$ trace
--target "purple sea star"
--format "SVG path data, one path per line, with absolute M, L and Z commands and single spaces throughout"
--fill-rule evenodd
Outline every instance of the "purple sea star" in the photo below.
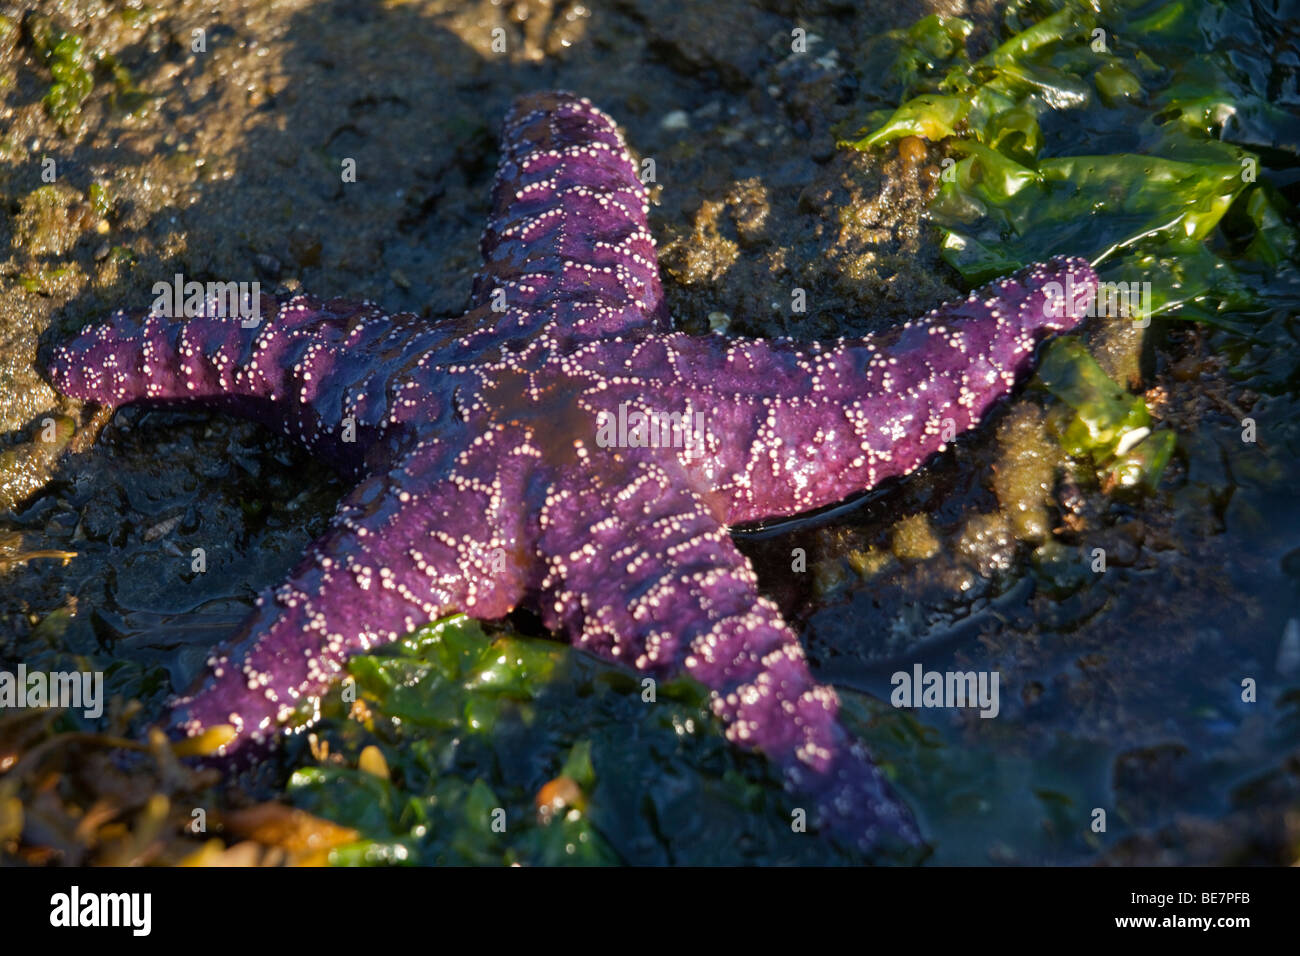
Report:
M 800 643 L 729 536 L 728 525 L 818 508 L 915 469 L 1015 385 L 1042 335 L 1076 325 L 1097 280 L 1086 262 L 1062 259 L 1032 267 L 879 336 L 821 345 L 674 334 L 664 307 L 645 191 L 614 122 L 584 99 L 551 92 L 520 99 L 507 120 L 471 310 L 458 319 L 433 323 L 361 303 L 296 297 L 251 329 L 210 309 L 189 321 L 123 311 L 57 350 L 49 374 L 61 392 L 105 404 L 189 401 L 242 414 L 282 430 L 355 482 L 324 535 L 281 586 L 264 594 L 237 638 L 211 660 L 202 689 L 176 703 L 174 729 L 191 737 L 227 725 L 219 755 L 271 738 L 300 700 L 320 697 L 349 658 L 454 611 L 492 620 L 523 604 L 539 610 L 546 625 L 595 655 L 664 678 L 684 672 L 703 683 L 731 742 L 760 750 L 781 767 L 790 790 L 811 798 L 814 822 L 867 848 L 886 840 L 919 841 L 916 825 L 857 743 L 838 725 L 836 692 L 812 679 Z

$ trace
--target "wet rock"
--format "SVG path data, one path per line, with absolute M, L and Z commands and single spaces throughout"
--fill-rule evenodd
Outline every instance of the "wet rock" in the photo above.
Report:
M 748 87 L 772 58 L 765 41 L 779 33 L 789 37 L 790 25 L 787 21 L 741 0 L 717 0 L 704 4 L 685 4 L 676 6 L 672 16 L 665 16 L 660 8 L 649 0 L 625 0 L 624 7 L 642 23 L 647 33 L 651 49 L 675 69 L 695 77 L 702 71 L 712 71 L 728 89 L 739 90 Z
M 282 265 L 279 259 L 272 255 L 265 253 L 259 253 L 254 256 L 254 265 L 260 278 L 271 281 L 277 280 L 281 276 Z
M 321 260 L 322 245 L 319 239 L 309 230 L 300 226 L 294 229 L 289 238 L 289 250 L 295 262 L 302 268 L 318 266 Z
M 0 451 L 0 513 L 13 508 L 43 485 L 47 474 L 72 439 L 76 425 L 74 420 L 64 415 L 49 415 L 34 424 L 32 440 Z
M 682 131 L 688 129 L 690 125 L 690 118 L 686 111 L 682 110 L 675 110 L 665 114 L 660 123 L 661 130 L 670 131 Z
M 816 33 L 807 33 L 799 43 L 801 49 L 790 49 L 793 44 L 783 43 L 776 47 L 788 54 L 771 71 L 777 81 L 768 91 L 782 100 L 786 112 L 801 134 L 819 136 L 827 134 L 832 114 L 827 107 L 840 99 L 842 93 L 848 92 L 842 83 L 845 74 L 839 58 L 839 51 Z
M 21 200 L 20 209 L 14 223 L 17 240 L 29 256 L 62 256 L 71 251 L 83 234 L 94 226 L 95 220 L 92 209 L 80 191 L 62 183 L 53 183 L 36 189 Z
M 1276 665 L 1277 672 L 1285 677 L 1292 677 L 1300 673 L 1300 620 L 1291 617 L 1287 623 L 1278 650 Z

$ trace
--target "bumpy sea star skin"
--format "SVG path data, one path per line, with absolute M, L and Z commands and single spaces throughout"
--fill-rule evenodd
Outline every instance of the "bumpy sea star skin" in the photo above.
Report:
M 438 324 L 356 303 L 295 297 L 254 328 L 216 316 L 181 320 L 122 312 L 57 351 L 49 374 L 63 393 L 102 403 L 191 401 L 253 417 L 294 437 L 355 482 L 326 532 L 281 586 L 264 594 L 237 639 L 211 660 L 205 684 L 174 711 L 176 730 L 191 737 L 222 724 L 235 728 L 221 754 L 270 739 L 300 700 L 320 697 L 350 657 L 456 610 L 490 620 L 525 604 L 591 654 L 664 678 L 684 671 L 707 686 L 730 741 L 761 750 L 781 767 L 793 792 L 810 797 L 818 823 L 868 848 L 886 839 L 918 840 L 915 824 L 862 751 L 839 726 L 835 691 L 813 680 L 798 641 L 729 537 L 727 525 L 818 508 L 912 470 L 979 417 L 1026 372 L 1038 339 L 1077 324 L 1097 281 L 1086 262 L 1062 259 L 1028 269 L 880 336 L 821 345 L 673 334 L 663 306 L 645 191 L 614 123 L 585 99 L 543 93 L 517 102 L 508 120 L 471 312 Z M 636 430 L 624 447 L 606 447 L 598 433 L 624 402 L 630 411 L 702 414 L 705 435 L 695 447 L 647 447 Z

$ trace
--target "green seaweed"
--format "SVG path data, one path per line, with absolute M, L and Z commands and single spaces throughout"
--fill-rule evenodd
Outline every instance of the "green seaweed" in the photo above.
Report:
M 47 112 L 65 134 L 72 130 L 84 104 L 94 90 L 96 69 L 101 71 L 113 80 L 109 104 L 128 113 L 137 111 L 159 96 L 139 89 L 129 70 L 111 53 L 90 51 L 82 35 L 62 29 L 47 17 L 33 16 L 26 22 L 32 49 L 50 71 L 54 80 L 42 100 Z M 0 22 L 0 42 L 7 28 Z
M 54 81 L 43 100 L 47 111 L 66 134 L 80 112 L 82 103 L 90 96 L 94 85 L 93 72 L 94 64 L 80 35 L 60 29 L 48 19 L 33 16 L 30 25 L 32 45 L 52 74 Z
M 129 70 L 113 54 L 105 54 L 100 61 L 100 65 L 109 71 L 113 80 L 113 88 L 111 100 L 113 106 L 126 112 L 133 113 L 139 110 L 158 97 L 139 88 Z
M 1143 397 L 1129 394 L 1109 378 L 1077 338 L 1065 337 L 1052 342 L 1045 354 L 1035 380 L 1065 404 L 1048 417 L 1063 449 L 1072 456 L 1090 458 L 1099 466 L 1108 482 L 1125 488 L 1141 485 L 1149 489 L 1155 489 L 1174 449 L 1175 437 L 1172 431 L 1151 431 L 1152 420 Z
M 936 47 L 937 37 L 965 34 L 933 17 L 890 37 L 905 98 L 891 113 L 868 112 L 868 127 L 843 143 L 857 149 L 873 149 L 906 135 L 950 139 L 952 154 L 931 207 L 945 259 L 973 285 L 1054 254 L 1082 255 L 1099 265 L 1104 282 L 1150 283 L 1151 312 L 1240 327 L 1236 314 L 1266 308 L 1297 291 L 1295 210 L 1268 181 L 1271 166 L 1293 167 L 1300 145 L 1295 118 L 1268 100 L 1270 65 L 1259 22 L 1217 0 L 1103 0 L 1095 6 L 1071 0 L 1049 4 L 1025 0 L 1009 5 L 1002 43 L 973 63 L 957 43 Z M 1224 226 L 1233 219 L 1247 226 L 1247 241 Z M 1266 282 L 1243 280 L 1262 266 L 1272 271 Z M 945 55 L 921 56 L 927 44 Z
M 479 622 L 456 616 L 418 630 L 393 646 L 348 661 L 360 712 L 335 693 L 322 706 L 324 721 L 313 730 L 329 744 L 330 756 L 316 767 L 305 752 L 288 785 L 289 798 L 299 808 L 357 830 L 363 839 L 331 852 L 335 865 L 384 865 L 434 863 L 602 864 L 624 862 L 825 861 L 834 850 L 822 835 L 794 831 L 782 783 L 766 761 L 728 745 L 708 707 L 705 689 L 686 679 L 647 688 L 640 678 L 556 642 L 485 629 Z M 582 796 L 548 819 L 535 805 L 547 782 L 559 779 Z M 388 780 L 358 769 L 360 751 L 378 745 L 390 770 Z M 676 833 L 670 851 L 659 834 Z

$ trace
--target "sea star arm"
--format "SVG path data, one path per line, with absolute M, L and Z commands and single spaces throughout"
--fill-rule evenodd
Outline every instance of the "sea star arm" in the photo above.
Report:
M 496 343 L 547 335 L 553 342 L 579 342 L 647 329 L 668 330 L 653 239 L 647 227 L 648 196 L 615 123 L 587 100 L 565 93 L 543 93 L 519 98 L 504 123 L 500 163 L 493 188 L 490 215 L 481 240 L 484 264 L 474 283 L 473 301 L 482 325 L 465 346 L 481 349 Z M 496 297 L 499 311 L 482 311 Z
M 170 318 L 153 311 L 115 312 L 107 322 L 87 329 L 54 350 L 48 372 L 55 387 L 69 396 L 113 406 L 139 401 L 163 403 L 194 402 L 247 417 L 281 431 L 346 474 L 360 478 L 368 449 L 394 424 L 416 416 L 425 421 L 434 420 L 442 410 L 425 395 L 415 410 L 402 394 L 389 393 L 396 372 L 437 342 L 440 332 L 410 315 L 388 316 L 372 303 L 295 297 L 278 309 L 268 296 L 261 299 L 258 320 L 251 324 L 210 300 L 194 318 Z
M 891 477 L 908 474 L 957 435 L 975 426 L 990 406 L 1011 389 L 1030 367 L 1035 347 L 1047 333 L 1072 328 L 1086 312 L 1096 288 L 1096 275 L 1083 259 L 1057 259 L 986 286 L 962 301 L 947 304 L 919 319 L 865 338 L 825 344 L 678 335 L 649 337 L 590 353 L 608 377 L 621 374 L 624 383 L 605 390 L 600 399 L 611 413 L 623 400 L 647 410 L 700 412 L 705 440 L 702 453 L 681 458 L 690 473 L 718 497 L 728 525 L 805 511 L 831 504 Z
M 540 515 L 539 548 L 547 563 L 541 598 L 546 624 L 569 633 L 576 647 L 664 679 L 685 673 L 709 688 L 713 712 L 724 722 L 728 739 L 743 747 L 758 749 L 779 766 L 795 799 L 810 799 L 809 815 L 818 825 L 863 848 L 919 844 L 915 821 L 865 754 L 838 723 L 838 695 L 812 677 L 796 634 L 785 624 L 775 603 L 759 595 L 755 573 L 719 521 L 675 466 L 631 453 L 593 452 L 553 485 Z
M 225 757 L 272 738 L 300 703 L 317 699 L 337 679 L 349 657 L 393 640 L 436 618 L 459 610 L 484 619 L 507 615 L 526 590 L 525 567 L 509 557 L 529 548 L 525 517 L 508 503 L 521 497 L 530 461 L 514 455 L 495 461 L 496 450 L 486 442 L 472 443 L 457 453 L 435 442 L 418 447 L 391 471 L 365 479 L 342 501 L 328 529 L 281 585 L 260 595 L 256 611 L 209 662 L 200 690 L 175 702 L 170 723 L 179 734 L 193 738 L 213 729 L 221 745 L 205 752 Z

